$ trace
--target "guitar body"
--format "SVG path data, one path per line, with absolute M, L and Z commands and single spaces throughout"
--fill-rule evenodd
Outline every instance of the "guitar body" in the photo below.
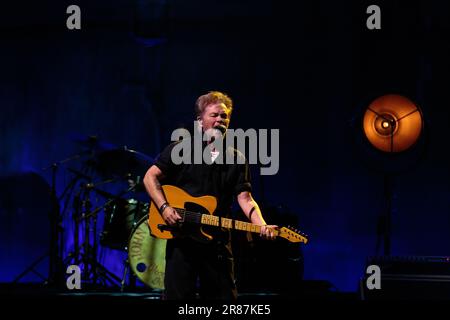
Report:
M 162 188 L 167 201 L 171 207 L 187 209 L 192 205 L 193 205 L 202 210 L 204 214 L 208 214 L 212 215 L 216 209 L 217 205 L 217 199 L 212 196 L 208 196 L 194 197 L 183 190 L 174 186 L 168 185 L 164 185 Z M 167 225 L 159 212 L 154 202 L 152 201 L 150 206 L 148 223 L 150 228 L 151 235 L 157 238 L 166 239 L 171 239 L 178 235 L 178 231 L 164 230 L 166 229 L 161 230 L 161 226 L 167 226 Z M 185 233 L 187 233 L 198 240 L 212 240 L 212 237 L 197 226 L 196 228 L 197 232 L 190 230 Z M 183 230 L 180 230 L 183 234 Z

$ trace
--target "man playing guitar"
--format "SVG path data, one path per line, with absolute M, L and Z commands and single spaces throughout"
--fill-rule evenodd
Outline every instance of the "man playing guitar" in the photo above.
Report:
M 220 92 L 214 91 L 198 97 L 195 107 L 198 127 L 210 137 L 203 145 L 211 154 L 212 163 L 208 164 L 203 162 L 199 164 L 189 163 L 174 164 L 171 156 L 173 148 L 180 142 L 175 142 L 166 147 L 157 158 L 154 165 L 149 168 L 143 180 L 146 189 L 167 227 L 173 228 L 174 232 L 178 229 L 181 236 L 172 238 L 167 242 L 166 255 L 166 265 L 164 282 L 166 299 L 195 299 L 197 292 L 197 282 L 199 286 L 199 296 L 204 299 L 237 299 L 237 292 L 233 272 L 234 264 L 229 231 L 222 228 L 217 228 L 209 233 L 212 239 L 206 242 L 198 241 L 189 236 L 189 229 L 184 227 L 179 228 L 182 217 L 177 209 L 173 207 L 166 197 L 162 185 L 173 185 L 183 190 L 191 196 L 198 197 L 209 195 L 217 198 L 217 205 L 214 215 L 221 217 L 228 217 L 235 198 L 243 212 L 252 224 L 260 226 L 258 230 L 263 238 L 274 239 L 277 231 L 277 226 L 269 225 L 265 222 L 258 205 L 251 195 L 252 190 L 248 163 L 242 154 L 234 148 L 225 148 L 225 151 L 215 149 L 212 141 L 218 137 L 222 138 L 228 128 L 233 107 L 232 100 L 226 95 Z M 242 161 L 235 161 L 231 164 L 219 164 L 214 161 L 220 152 L 230 153 L 235 160 L 240 157 Z

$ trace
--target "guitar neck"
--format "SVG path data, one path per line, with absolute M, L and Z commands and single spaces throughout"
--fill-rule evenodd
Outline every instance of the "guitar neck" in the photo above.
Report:
M 261 226 L 257 225 L 247 222 L 226 218 L 212 215 L 208 214 L 203 214 L 196 212 L 188 211 L 184 209 L 180 208 L 175 208 L 178 212 L 183 218 L 183 220 L 188 222 L 224 228 L 250 232 L 257 233 L 261 233 Z M 279 236 L 279 230 L 273 230 L 275 236 Z
M 237 220 L 196 212 L 189 211 L 183 208 L 175 208 L 182 218 L 182 222 L 188 222 L 192 223 L 237 230 L 250 232 L 257 233 L 261 233 L 261 226 L 257 225 L 247 222 Z M 300 242 L 307 243 L 309 239 L 299 231 L 290 227 L 281 227 L 273 230 L 275 236 L 287 239 L 291 242 Z
M 210 215 L 206 214 L 202 214 L 199 222 L 202 224 L 207 225 L 226 228 L 231 229 L 256 233 L 261 233 L 261 226 L 246 222 L 227 218 Z M 278 236 L 278 231 L 274 230 L 276 236 Z

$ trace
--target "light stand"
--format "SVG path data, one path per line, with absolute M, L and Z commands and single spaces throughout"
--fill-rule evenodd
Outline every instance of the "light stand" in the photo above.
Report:
M 396 160 L 400 164 L 399 168 L 405 168 L 407 163 L 402 163 L 400 155 L 405 155 L 417 142 L 422 132 L 423 126 L 422 114 L 418 106 L 406 97 L 392 94 L 388 94 L 375 99 L 369 106 L 366 111 L 363 120 L 363 129 L 366 137 L 373 147 L 384 154 L 386 162 L 393 168 Z M 384 246 L 384 255 L 391 255 L 391 231 L 393 187 L 392 170 L 388 170 L 384 169 L 383 178 L 385 205 L 384 212 L 378 217 L 377 232 L 377 243 L 376 250 L 378 255 L 380 244 L 381 236 L 383 236 Z

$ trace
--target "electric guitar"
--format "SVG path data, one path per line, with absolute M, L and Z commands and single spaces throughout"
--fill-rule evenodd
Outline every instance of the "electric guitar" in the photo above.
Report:
M 211 235 L 204 231 L 201 225 L 259 233 L 261 230 L 261 226 L 246 222 L 215 216 L 213 214 L 217 206 L 217 199 L 213 196 L 208 196 L 193 197 L 183 190 L 177 187 L 170 185 L 164 185 L 162 188 L 166 198 L 171 207 L 175 209 L 182 218 L 180 222 L 181 226 L 200 225 L 199 231 L 194 237 L 196 240 L 207 241 L 214 239 Z M 151 235 L 157 238 L 166 239 L 171 239 L 180 235 L 180 229 L 175 226 L 168 226 L 163 219 L 154 202 L 152 201 L 150 206 L 148 223 Z M 290 227 L 282 227 L 274 230 L 275 236 L 284 238 L 291 242 L 301 242 L 306 244 L 308 240 L 307 236 L 295 229 Z

